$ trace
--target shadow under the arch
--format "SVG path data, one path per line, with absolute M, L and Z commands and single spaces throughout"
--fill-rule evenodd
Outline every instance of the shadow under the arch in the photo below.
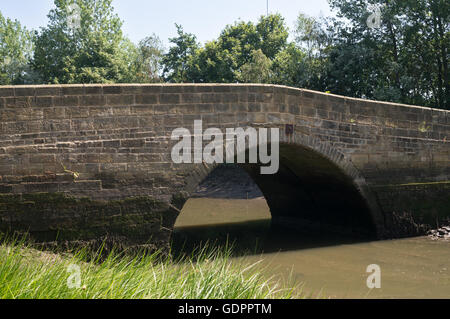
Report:
M 294 144 L 281 144 L 279 169 L 277 173 L 270 175 L 261 175 L 260 170 L 261 164 L 228 164 L 219 166 L 201 183 L 192 197 L 194 201 L 186 203 L 174 231 L 172 238 L 172 252 L 174 256 L 195 254 L 201 246 L 218 247 L 233 246 L 232 253 L 236 256 L 308 249 L 366 242 L 376 239 L 376 229 L 371 211 L 365 199 L 359 191 L 353 181 L 337 164 L 310 148 Z M 202 202 L 191 205 L 197 199 Z M 261 201 L 265 203 L 265 207 L 261 206 Z
M 291 251 L 365 242 L 369 241 L 368 237 L 355 236 L 355 234 L 333 232 L 333 227 L 327 229 L 324 223 L 318 223 L 318 227 L 302 227 L 302 223 L 285 227 L 286 223 L 279 223 L 279 219 L 273 220 L 269 203 L 260 188 L 246 170 L 236 165 L 223 165 L 214 170 L 203 183 L 199 185 L 196 192 L 184 206 L 173 233 L 171 243 L 173 257 L 194 256 L 201 247 L 216 248 L 232 247 L 231 252 L 233 256 L 254 255 Z M 296 185 L 277 185 L 276 180 L 272 177 L 269 182 L 270 186 L 292 190 L 297 192 Z M 286 183 L 287 177 L 281 178 Z M 306 226 L 310 226 L 307 222 Z
M 270 219 L 258 220 L 233 223 L 227 223 L 212 225 L 200 225 L 196 226 L 180 227 L 174 230 L 171 244 L 173 257 L 192 256 L 202 247 L 219 248 L 232 247 L 230 251 L 233 257 L 237 257 L 247 255 L 257 255 L 317 248 L 359 243 L 368 242 L 370 239 L 356 238 L 353 236 L 341 234 L 322 232 L 321 233 L 295 230 L 283 227 L 273 226 Z

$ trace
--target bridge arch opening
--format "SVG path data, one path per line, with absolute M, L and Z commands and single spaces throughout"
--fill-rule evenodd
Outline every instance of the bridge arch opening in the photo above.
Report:
M 276 175 L 260 175 L 255 165 L 247 165 L 243 166 L 264 194 L 270 208 L 273 224 L 294 227 L 306 231 L 325 231 L 345 234 L 363 238 L 375 238 L 377 231 L 373 213 L 374 213 L 353 179 L 336 164 L 321 154 L 311 148 L 295 144 L 280 144 L 280 169 Z
M 228 164 L 221 165 L 214 169 L 197 189 L 193 199 L 189 199 L 183 208 L 175 224 L 174 238 L 179 230 L 186 231 L 185 225 L 189 224 L 190 231 L 186 232 L 183 236 L 200 236 L 203 242 L 210 239 L 214 242 L 216 234 L 228 231 L 250 233 L 256 230 L 257 236 L 261 235 L 257 227 L 268 227 L 275 230 L 289 229 L 302 237 L 310 235 L 319 236 L 337 235 L 358 240 L 368 240 L 377 238 L 377 230 L 374 214 L 367 200 L 352 177 L 331 160 L 311 148 L 296 144 L 280 143 L 280 169 L 275 175 L 260 175 L 260 164 L 239 164 L 239 169 L 245 173 L 234 170 L 239 177 L 233 182 L 233 169 L 227 168 Z M 241 241 L 258 242 L 258 238 L 249 238 L 242 233 L 234 238 Z M 208 228 L 208 215 L 215 215 Z M 237 199 L 234 205 L 225 201 Z M 216 173 L 228 169 L 228 173 Z M 247 211 L 250 204 L 252 212 Z M 216 197 L 208 202 L 208 198 Z M 251 187 L 253 182 L 257 187 Z M 203 203 L 199 201 L 203 196 Z M 237 211 L 226 211 L 227 205 L 229 210 Z M 258 220 L 251 220 L 256 216 Z

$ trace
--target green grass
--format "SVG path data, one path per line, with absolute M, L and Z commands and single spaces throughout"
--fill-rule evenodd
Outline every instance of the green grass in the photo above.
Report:
M 64 253 L 57 254 L 34 249 L 26 240 L 14 240 L 0 239 L 0 298 L 5 299 L 158 299 L 275 299 L 303 298 L 299 285 L 291 285 L 279 278 L 264 276 L 265 270 L 260 263 L 250 264 L 230 259 L 230 249 L 201 249 L 195 257 L 185 258 L 175 261 L 169 257 L 163 257 L 159 254 L 141 254 L 127 255 L 114 252 L 103 258 L 98 257 L 94 258 L 84 249 L 72 254 Z M 67 282 L 71 274 L 68 270 L 69 265 L 76 265 L 80 268 L 81 288 L 69 288 Z

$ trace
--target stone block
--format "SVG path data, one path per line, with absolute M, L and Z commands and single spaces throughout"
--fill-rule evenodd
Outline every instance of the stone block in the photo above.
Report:
M 64 85 L 66 86 L 62 86 L 62 95 L 66 96 L 71 95 L 83 95 L 85 94 L 84 90 L 84 86 L 76 85 Z
M 14 87 L 0 87 L 0 97 L 14 97 Z
M 180 94 L 161 94 L 160 97 L 160 104 L 176 104 L 180 103 Z

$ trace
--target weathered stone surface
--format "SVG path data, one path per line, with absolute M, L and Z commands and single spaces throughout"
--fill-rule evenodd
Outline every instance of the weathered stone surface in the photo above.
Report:
M 58 233 L 68 240 L 88 240 L 102 238 L 107 235 L 140 244 L 145 241 L 161 244 L 167 242 L 176 217 L 184 202 L 215 166 L 202 164 L 174 164 L 169 156 L 174 142 L 170 140 L 172 129 L 179 127 L 192 129 L 194 121 L 202 119 L 204 127 L 234 128 L 239 126 L 279 127 L 281 135 L 281 170 L 279 174 L 263 177 L 253 175 L 268 201 L 274 221 L 310 220 L 311 225 L 326 225 L 359 233 L 373 233 L 380 237 L 395 237 L 419 234 L 450 216 L 449 196 L 450 166 L 450 111 L 350 98 L 306 90 L 270 85 L 197 84 L 175 85 L 80 85 L 10 86 L 0 87 L 0 195 L 0 230 L 28 230 L 41 241 L 53 241 Z M 293 134 L 286 135 L 286 125 L 293 125 Z M 257 166 L 247 166 L 247 172 L 257 171 Z M 143 205 L 148 202 L 160 204 Z

